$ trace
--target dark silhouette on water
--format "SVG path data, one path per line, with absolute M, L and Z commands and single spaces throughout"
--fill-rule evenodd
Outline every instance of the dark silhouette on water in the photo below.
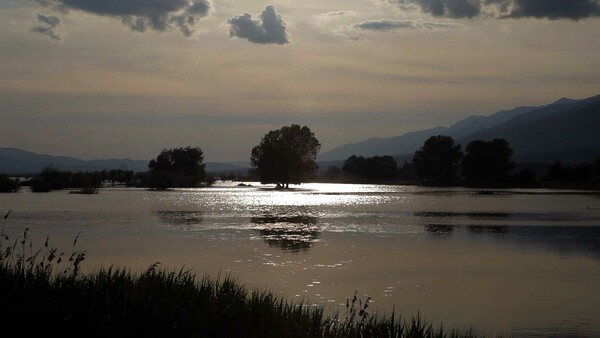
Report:
M 251 222 L 259 227 L 255 228 L 260 234 L 265 243 L 269 246 L 275 246 L 280 248 L 285 251 L 296 252 L 306 251 L 312 247 L 317 239 L 320 232 L 317 225 L 318 221 L 316 217 L 304 215 L 294 216 L 278 216 L 267 215 L 258 217 L 252 217 Z
M 203 213 L 199 211 L 158 211 L 157 214 L 162 222 L 167 225 L 180 225 L 192 226 L 199 225 L 202 221 L 203 217 Z
M 508 227 L 506 226 L 482 226 L 477 225 L 473 226 L 468 226 L 468 228 L 470 232 L 478 234 L 483 233 L 490 233 L 499 235 L 500 234 L 504 234 L 508 232 Z
M 425 228 L 429 233 L 434 234 L 447 235 L 451 234 L 454 230 L 454 226 L 453 225 L 443 224 L 427 224 L 429 225 L 425 225 Z
M 268 184 L 275 183 L 278 188 L 289 188 L 289 184 L 301 184 L 314 175 L 318 168 L 316 158 L 321 146 L 320 142 L 315 138 L 314 133 L 307 127 L 294 124 L 290 126 L 285 126 L 278 130 L 271 131 L 262 138 L 260 144 L 256 146 L 252 149 L 251 158 L 252 172 L 257 175 L 262 184 Z
M 536 226 L 474 225 L 428 224 L 423 227 L 427 233 L 438 238 L 451 238 L 449 235 L 466 234 L 475 238 L 492 240 L 501 243 L 508 243 L 524 250 L 532 250 L 539 251 L 540 249 L 563 256 L 587 256 L 600 261 L 600 226 Z
M 469 213 L 451 212 L 415 212 L 412 214 L 416 217 L 426 217 L 457 218 L 465 218 L 487 220 L 493 220 L 504 219 L 509 218 L 511 214 L 506 213 L 502 213 L 494 212 L 496 213 L 484 212 L 473 212 Z
M 149 173 L 149 187 L 156 189 L 165 189 L 173 187 L 197 187 L 206 181 L 206 175 L 203 152 L 199 147 L 188 147 L 165 149 L 154 159 L 148 163 Z

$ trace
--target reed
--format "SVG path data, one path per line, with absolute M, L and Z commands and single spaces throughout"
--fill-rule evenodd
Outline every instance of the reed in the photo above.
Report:
M 199 278 L 190 270 L 166 271 L 157 262 L 139 274 L 117 267 L 101 267 L 89 273 L 81 273 L 79 268 L 85 257 L 85 251 L 77 251 L 78 235 L 74 240 L 70 255 L 51 248 L 47 238 L 42 249 L 34 251 L 27 230 L 12 243 L 3 232 L 0 242 L 0 316 L 3 320 L 3 329 L 8 332 L 21 332 L 27 335 L 57 335 L 64 337 L 301 337 L 472 337 L 477 335 L 472 331 L 448 331 L 425 320 L 419 315 L 404 321 L 393 313 L 384 317 L 369 312 L 370 299 L 360 300 L 357 293 L 347 301 L 344 314 L 336 311 L 326 316 L 323 307 L 289 301 L 266 290 L 249 289 L 229 274 L 215 278 L 205 277 Z

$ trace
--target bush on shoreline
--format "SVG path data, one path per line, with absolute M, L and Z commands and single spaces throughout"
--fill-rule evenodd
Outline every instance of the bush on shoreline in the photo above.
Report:
M 14 180 L 4 174 L 0 174 L 0 193 L 11 192 L 18 192 L 20 188 L 18 180 Z

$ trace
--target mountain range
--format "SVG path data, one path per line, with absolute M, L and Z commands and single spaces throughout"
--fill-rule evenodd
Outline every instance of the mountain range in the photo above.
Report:
M 488 116 L 475 115 L 459 121 L 447 127 L 438 127 L 406 133 L 400 136 L 385 138 L 371 138 L 361 142 L 343 145 L 321 154 L 318 158 L 319 165 L 323 171 L 330 166 L 341 166 L 344 160 L 353 155 L 368 157 L 378 155 L 392 155 L 401 165 L 405 160 L 409 160 L 414 152 L 421 147 L 428 138 L 435 135 L 445 135 L 453 137 L 464 148 L 469 142 L 477 139 L 488 140 L 496 138 L 505 138 L 514 150 L 513 160 L 520 162 L 531 162 L 548 163 L 558 160 L 573 163 L 588 161 L 600 155 L 600 94 L 589 98 L 578 100 L 563 98 L 544 106 L 525 106 L 500 111 Z M 72 157 L 46 155 L 13 148 L 0 148 L 0 173 L 15 174 L 37 174 L 45 167 L 50 165 L 62 170 L 79 171 L 89 171 L 119 169 L 128 169 L 138 172 L 147 171 L 149 161 L 124 159 L 83 160 Z M 234 172 L 244 173 L 249 166 L 248 161 L 232 162 L 230 163 L 206 162 L 206 171 L 220 173 Z
M 368 157 L 378 155 L 392 155 L 398 157 L 410 155 L 420 148 L 429 137 L 437 135 L 445 135 L 453 137 L 464 148 L 469 142 L 477 139 L 488 140 L 496 138 L 505 138 L 514 150 L 514 159 L 521 162 L 550 162 L 556 160 L 571 162 L 586 161 L 600 155 L 600 94 L 589 98 L 578 100 L 563 98 L 545 106 L 523 106 L 508 110 L 503 110 L 488 116 L 475 115 L 459 121 L 448 127 L 439 127 L 406 133 L 400 136 L 385 138 L 372 138 L 361 142 L 343 145 L 323 153 L 319 157 L 319 161 L 339 161 L 355 155 Z

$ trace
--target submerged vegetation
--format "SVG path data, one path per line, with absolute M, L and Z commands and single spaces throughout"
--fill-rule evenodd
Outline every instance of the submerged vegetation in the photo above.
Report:
M 81 273 L 80 266 L 85 258 L 85 252 L 75 250 L 77 237 L 69 256 L 50 247 L 47 238 L 43 249 L 33 252 L 27 230 L 12 243 L 5 234 L 3 226 L 0 243 L 0 312 L 7 330 L 26 319 L 28 335 L 47 335 L 99 337 L 470 337 L 476 335 L 471 331 L 446 331 L 442 327 L 436 328 L 418 315 L 410 320 L 401 320 L 393 313 L 387 316 L 371 315 L 368 311 L 369 298 L 364 302 L 355 295 L 348 300 L 343 314 L 326 315 L 323 307 L 290 302 L 268 291 L 250 290 L 230 276 L 214 279 L 208 277 L 198 278 L 190 271 L 165 271 L 156 263 L 140 274 L 134 274 L 127 270 L 113 267 L 101 268 L 89 273 Z

